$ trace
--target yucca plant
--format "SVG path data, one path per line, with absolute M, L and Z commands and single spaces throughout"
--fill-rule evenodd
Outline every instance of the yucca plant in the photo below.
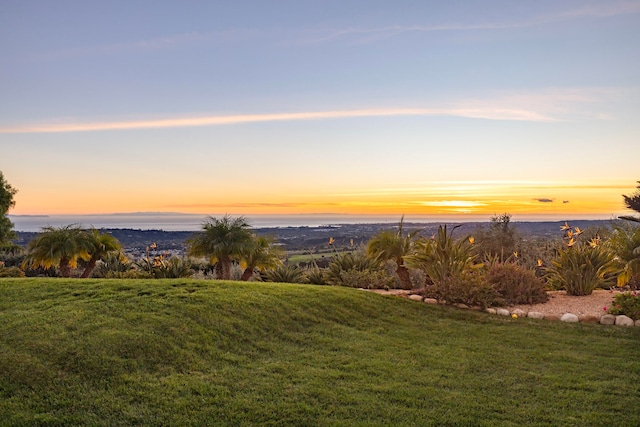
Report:
M 547 278 L 550 285 L 558 289 L 565 289 L 567 294 L 576 296 L 589 295 L 598 287 L 605 287 L 614 283 L 615 278 L 619 271 L 611 251 L 602 245 L 591 244 L 589 245 L 581 244 L 571 246 L 561 250 L 552 262 L 552 266 L 547 270 Z
M 305 275 L 303 269 L 297 266 L 281 264 L 271 269 L 266 270 L 264 274 L 266 281 L 272 282 L 289 283 L 304 283 L 305 279 Z
M 414 253 L 405 257 L 405 261 L 409 267 L 416 268 L 423 270 L 431 281 L 435 283 L 448 277 L 460 274 L 474 267 L 474 261 L 476 257 L 472 252 L 472 244 L 469 236 L 456 240 L 453 238 L 452 234 L 456 227 L 449 233 L 446 225 L 438 227 L 437 235 L 429 239 L 423 239 L 415 243 Z

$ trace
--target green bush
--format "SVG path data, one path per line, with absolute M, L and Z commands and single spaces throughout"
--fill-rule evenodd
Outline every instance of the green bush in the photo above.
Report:
M 0 277 L 25 277 L 25 273 L 20 268 L 13 266 L 11 267 L 0 267 Z
M 610 314 L 619 315 L 625 315 L 635 320 L 640 319 L 640 293 L 635 292 L 628 292 L 616 295 L 615 299 L 609 311 Z
M 369 289 L 388 289 L 396 287 L 395 279 L 386 272 L 382 270 L 368 270 L 360 271 L 355 269 L 351 269 L 346 271 L 342 271 L 340 274 L 340 280 L 341 278 L 340 286 Z
M 484 275 L 485 279 L 494 290 L 500 303 L 508 305 L 523 304 L 533 304 L 546 302 L 549 299 L 545 289 L 545 282 L 536 276 L 535 272 L 520 266 L 514 263 L 497 263 L 489 265 Z
M 490 306 L 499 304 L 497 293 L 485 279 L 483 272 L 477 270 L 473 271 L 469 270 L 458 274 L 446 276 L 430 285 L 425 288 L 425 296 L 450 304 L 462 303 L 471 306 L 479 306 L 484 308 Z

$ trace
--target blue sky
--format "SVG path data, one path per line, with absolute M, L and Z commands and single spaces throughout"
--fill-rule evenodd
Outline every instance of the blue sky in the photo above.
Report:
M 624 211 L 620 195 L 631 193 L 640 177 L 640 45 L 640 1 L 280 1 L 184 2 L 2 1 L 0 13 L 0 169 L 18 190 L 15 214 L 169 211 L 208 213 L 296 213 L 309 212 L 479 214 L 506 211 L 537 214 L 609 216 Z

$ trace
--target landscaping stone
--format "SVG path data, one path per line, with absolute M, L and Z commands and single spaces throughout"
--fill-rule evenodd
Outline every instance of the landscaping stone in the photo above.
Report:
M 408 298 L 411 300 L 418 301 L 423 301 L 423 297 L 421 295 L 413 294 L 411 296 L 410 294 Z
M 579 319 L 577 315 L 570 313 L 566 313 L 561 316 L 560 320 L 564 322 L 571 322 L 569 323 L 579 322 Z
M 527 314 L 528 313 L 521 309 L 516 309 L 511 313 L 517 315 L 519 317 L 526 317 Z
M 527 317 L 537 319 L 544 319 L 545 317 L 543 313 L 530 311 L 530 312 L 527 313 Z
M 625 315 L 617 315 L 615 321 L 615 325 L 624 326 L 632 326 L 634 325 L 634 321 L 632 319 Z
M 510 316 L 511 312 L 510 314 L 509 310 L 503 308 L 499 308 L 497 309 L 496 310 L 496 314 L 503 316 Z
M 438 301 L 436 299 L 432 298 L 425 298 L 424 301 L 424 303 L 431 304 L 438 304 Z
M 591 315 L 582 315 L 584 316 L 579 316 L 579 321 L 583 323 L 599 323 L 600 319 L 599 317 Z
M 616 316 L 610 314 L 606 314 L 600 317 L 600 324 L 607 325 L 613 325 L 615 324 Z
M 640 326 L 640 319 L 639 319 L 635 321 L 635 326 Z
M 490 314 L 497 314 L 497 310 L 494 308 L 486 308 L 485 311 Z
M 465 304 L 460 303 L 456 303 L 455 305 L 454 303 L 454 306 L 460 308 L 465 309 L 469 309 L 469 306 Z

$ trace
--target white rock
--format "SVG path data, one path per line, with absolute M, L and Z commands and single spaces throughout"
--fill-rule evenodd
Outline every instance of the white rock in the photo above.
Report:
M 632 319 L 625 315 L 617 315 L 615 321 L 615 325 L 626 326 L 632 326 L 634 325 L 634 321 Z
M 485 311 L 486 312 L 490 314 L 496 314 L 497 312 L 495 308 L 486 308 Z
M 471 308 L 467 305 L 462 303 L 456 303 L 458 304 L 454 304 L 454 306 L 460 308 L 464 309 L 468 309 Z
M 434 298 L 425 298 L 424 301 L 424 303 L 431 304 L 438 304 L 438 301 Z
M 411 300 L 418 301 L 423 301 L 423 297 L 421 295 L 413 294 L 411 296 L 410 294 L 408 298 Z
M 503 308 L 499 308 L 497 309 L 496 310 L 496 314 L 503 316 L 510 316 L 511 312 L 510 314 L 509 310 Z
M 640 326 L 640 319 L 639 319 L 635 321 L 635 326 Z
M 564 322 L 569 322 L 573 323 L 575 322 L 579 322 L 579 319 L 577 315 L 570 313 L 564 313 L 560 319 L 560 320 Z
M 615 324 L 616 316 L 610 314 L 606 314 L 600 317 L 600 324 L 607 325 L 611 325 Z
M 521 309 L 516 309 L 514 310 L 513 310 L 512 314 L 516 314 L 519 317 L 526 317 L 527 313 L 527 312 Z
M 540 312 L 536 312 L 533 311 L 529 312 L 528 311 L 527 317 L 535 319 L 544 319 L 544 314 Z

